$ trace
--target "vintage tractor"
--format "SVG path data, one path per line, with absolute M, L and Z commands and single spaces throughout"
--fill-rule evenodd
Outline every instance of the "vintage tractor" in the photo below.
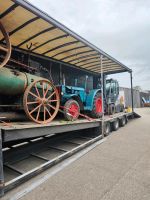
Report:
M 61 107 L 63 108 L 64 112 L 64 116 L 66 120 L 73 121 L 79 118 L 80 112 L 81 112 L 85 111 L 89 113 L 91 117 L 96 118 L 100 118 L 102 114 L 102 106 L 101 89 L 96 89 L 88 90 L 86 86 L 87 86 L 88 76 L 86 76 L 84 86 L 85 84 L 84 88 L 75 86 L 69 86 L 63 85 L 59 86 L 58 91 L 60 92 L 61 100 Z M 78 85 L 77 82 L 79 80 L 75 79 L 76 85 Z
M 93 118 L 100 118 L 102 115 L 102 100 L 101 87 L 101 83 L 96 87 L 99 89 L 94 89 L 88 90 L 87 87 L 88 76 L 87 75 L 84 81 L 84 87 L 69 86 L 63 85 L 59 86 L 58 90 L 60 91 L 61 101 L 61 105 L 64 110 L 64 115 L 65 119 L 73 121 L 79 118 L 80 112 L 84 111 L 89 112 L 90 116 Z M 106 80 L 105 80 L 103 97 L 104 103 L 104 112 L 110 114 L 114 114 L 116 111 L 120 112 L 123 107 L 123 105 L 116 105 L 117 100 L 119 93 L 119 85 L 117 80 L 112 79 L 108 79 Z M 75 80 L 76 84 L 74 85 L 78 85 L 77 83 L 78 79 Z M 118 111 L 118 107 L 119 107 L 119 111 Z
M 119 84 L 117 80 L 110 78 L 112 79 L 107 79 L 105 80 L 104 89 L 104 104 L 105 112 L 112 115 L 113 114 L 116 112 L 123 112 L 124 110 L 124 106 L 123 102 L 118 102 L 119 92 Z
M 2 42 L 0 45 L 0 62 L 1 60 L 0 67 L 0 112 L 11 111 L 22 111 L 24 110 L 29 119 L 37 123 L 43 124 L 48 123 L 53 120 L 57 113 L 59 109 L 60 100 L 58 92 L 56 88 L 53 83 L 46 79 L 23 71 L 23 69 L 19 70 L 12 68 L 8 63 L 10 59 L 11 53 L 11 45 L 9 36 L 0 22 L 0 32 L 3 36 Z M 23 65 L 20 63 L 21 67 Z M 25 66 L 28 67 L 30 66 Z

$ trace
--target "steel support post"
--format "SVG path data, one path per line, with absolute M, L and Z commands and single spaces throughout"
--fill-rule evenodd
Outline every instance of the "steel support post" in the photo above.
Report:
M 3 160 L 2 145 L 2 137 L 1 128 L 0 131 L 0 197 L 4 195 L 4 179 L 3 164 Z
M 130 72 L 130 76 L 131 86 L 131 102 L 132 112 L 134 112 L 134 108 L 133 95 L 133 79 L 132 72 Z
M 102 105 L 102 118 L 101 127 L 102 135 L 104 138 L 104 87 L 103 86 L 104 82 L 103 77 L 104 79 L 103 74 L 103 55 L 100 56 L 101 66 L 100 64 L 101 70 L 101 91 Z

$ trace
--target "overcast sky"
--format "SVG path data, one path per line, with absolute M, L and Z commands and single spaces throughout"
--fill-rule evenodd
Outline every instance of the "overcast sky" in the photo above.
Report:
M 69 28 L 77 33 L 109 54 L 133 70 L 134 82 L 134 86 L 139 85 L 144 89 L 150 90 L 150 0 L 106 0 L 28 0 L 33 4 L 42 10 L 48 13 L 49 15 L 65 25 Z M 121 86 L 129 86 L 129 73 L 123 73 L 114 77 L 120 80 L 119 81 Z

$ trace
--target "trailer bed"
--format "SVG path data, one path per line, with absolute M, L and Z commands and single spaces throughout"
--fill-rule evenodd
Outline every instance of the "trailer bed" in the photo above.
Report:
M 40 125 L 42 124 L 36 124 L 32 122 L 12 122 L 7 124 L 5 123 L 0 123 L 0 129 L 2 133 L 2 138 L 3 142 L 7 142 L 24 139 L 33 138 L 48 135 L 60 134 L 61 133 L 74 131 L 86 129 L 95 128 L 100 128 L 102 120 L 103 119 L 95 119 L 91 120 L 83 119 L 79 119 L 75 121 L 66 121 L 58 119 L 57 120 L 53 120 L 50 124 Z M 108 121 L 113 122 L 116 118 L 120 118 L 124 116 L 128 116 L 128 117 L 133 115 L 133 112 L 129 113 L 127 113 L 121 112 L 123 113 L 117 113 L 111 116 L 105 115 L 104 118 L 104 122 Z

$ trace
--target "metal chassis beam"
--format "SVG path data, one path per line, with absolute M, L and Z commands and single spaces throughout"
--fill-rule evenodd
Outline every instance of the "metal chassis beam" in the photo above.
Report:
M 131 100 L 132 112 L 134 112 L 134 108 L 133 95 L 133 81 L 132 72 L 130 72 L 130 76 L 131 86 Z
M 2 133 L 0 129 L 0 197 L 4 195 L 4 179 L 3 164 L 3 159 L 2 144 Z
M 89 128 L 99 127 L 101 122 L 100 121 L 97 121 L 93 122 L 89 122 L 79 123 L 69 124 L 61 125 L 47 126 L 37 127 L 17 129 L 2 129 L 2 132 L 3 142 L 7 142 L 24 139 L 31 138 L 39 137 L 41 136 L 50 135 L 67 132 L 78 130 L 81 130 Z

